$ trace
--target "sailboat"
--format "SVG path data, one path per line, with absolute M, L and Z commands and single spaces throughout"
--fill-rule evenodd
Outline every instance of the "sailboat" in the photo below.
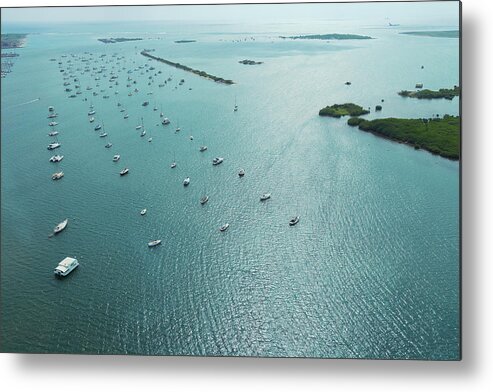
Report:
M 175 152 L 174 154 L 174 159 L 170 167 L 173 168 L 175 168 L 177 166 L 175 156 Z

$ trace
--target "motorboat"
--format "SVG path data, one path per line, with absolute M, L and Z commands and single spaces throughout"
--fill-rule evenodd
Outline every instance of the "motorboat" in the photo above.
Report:
M 142 137 L 146 135 L 146 132 L 144 128 L 141 132 L 140 136 Z
M 50 143 L 47 147 L 48 150 L 52 150 L 60 147 L 61 145 L 61 144 L 57 142 L 52 142 L 54 143 Z
M 126 115 L 122 118 L 126 119 L 130 116 L 128 114 L 124 114 Z
M 116 162 L 120 160 L 120 155 L 116 154 L 115 156 L 114 154 L 113 161 L 114 162 Z
M 102 133 L 98 136 L 102 138 L 107 136 L 108 134 L 105 132 Z
M 188 186 L 190 182 L 190 178 L 188 177 L 184 179 L 183 184 L 184 186 Z
M 52 113 L 50 114 L 46 117 L 50 119 L 51 118 L 55 118 L 59 115 L 56 113 Z
M 55 155 L 51 157 L 49 161 L 52 162 L 59 162 L 65 157 L 62 155 Z
M 177 166 L 176 162 L 173 162 L 170 166 L 171 168 L 175 168 Z
M 209 198 L 207 195 L 203 195 L 205 196 L 201 197 L 200 202 L 201 205 L 203 205 L 208 202 Z
M 58 234 L 59 233 L 66 228 L 66 227 L 68 223 L 68 219 L 65 219 L 65 220 L 58 224 L 54 229 L 54 234 Z
M 64 175 L 63 171 L 59 172 L 57 172 L 52 175 L 52 180 L 57 180 L 61 179 Z
M 90 118 L 89 119 L 90 124 L 91 123 L 95 121 L 95 119 L 96 118 L 92 117 Z
M 146 214 L 147 213 L 147 209 L 143 209 L 142 211 L 141 209 L 140 215 L 142 215 L 142 216 Z
M 106 144 L 105 147 L 106 148 L 111 148 L 112 146 L 112 142 L 111 144 L 110 142 Z
M 57 266 L 54 271 L 55 276 L 66 276 L 70 273 L 77 267 L 79 266 L 77 259 L 69 257 L 65 257 Z
M 152 142 L 152 138 L 151 136 L 148 140 L 148 142 Z
M 58 123 L 53 121 L 48 124 L 50 126 L 54 126 L 58 125 Z
M 48 108 L 49 112 L 53 112 L 54 111 L 54 107 L 53 106 L 49 106 Z
M 150 102 L 146 101 L 142 103 L 142 106 L 147 106 L 150 104 L 148 103 Z
M 140 130 L 142 127 L 142 125 L 138 125 L 137 127 L 136 125 L 136 130 Z
M 224 160 L 224 158 L 220 157 L 215 157 L 212 162 L 213 165 L 217 165 L 221 164 Z
M 161 244 L 162 241 L 160 240 L 155 240 L 151 241 L 148 243 L 148 247 L 153 247 Z
M 170 124 L 170 120 L 169 119 L 165 117 L 162 122 L 163 125 L 167 125 Z
M 245 173 L 244 169 L 240 169 L 240 171 L 238 173 L 239 177 L 243 177 L 245 174 Z
M 292 226 L 296 225 L 299 221 L 300 217 L 298 216 L 294 216 L 296 217 L 291 218 L 289 222 L 289 225 Z
M 88 112 L 88 115 L 91 116 L 95 114 L 97 112 L 94 110 L 92 110 Z
M 261 194 L 260 201 L 264 201 L 270 199 L 271 195 L 270 193 L 264 193 L 262 196 Z
M 199 150 L 201 152 L 203 152 L 207 150 L 207 146 L 201 146 Z
M 121 172 L 120 170 L 120 176 L 124 176 L 124 175 L 128 174 L 129 170 L 128 168 L 124 168 Z
M 59 134 L 59 132 L 57 131 L 53 131 L 49 133 L 48 132 L 48 136 L 55 136 Z
M 222 232 L 226 231 L 229 227 L 230 226 L 229 223 L 227 223 L 223 225 L 218 229 Z
M 103 127 L 99 124 L 93 129 L 96 131 L 101 129 Z

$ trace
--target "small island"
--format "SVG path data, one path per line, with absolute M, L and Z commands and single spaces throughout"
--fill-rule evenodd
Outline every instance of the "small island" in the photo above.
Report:
M 174 43 L 182 44 L 183 43 L 193 43 L 198 41 L 195 40 L 176 40 L 178 41 L 174 41 Z
M 121 38 L 101 38 L 97 40 L 106 44 L 114 43 L 118 43 L 130 41 L 139 41 L 144 39 L 142 38 L 123 38 L 119 37 Z
M 410 145 L 417 149 L 423 149 L 437 155 L 453 160 L 458 160 L 460 156 L 460 117 L 446 115 L 442 118 L 420 119 L 411 119 L 391 118 L 377 119 L 369 121 L 364 119 L 355 117 L 348 120 L 348 125 L 353 126 L 358 126 L 359 129 L 387 139 Z
M 353 34 L 344 34 L 332 33 L 330 34 L 325 34 L 307 35 L 291 36 L 285 37 L 287 36 L 280 36 L 280 38 L 285 39 L 297 39 L 320 40 L 358 40 L 375 39 L 369 36 Z
M 370 111 L 362 108 L 362 107 L 353 103 L 346 103 L 344 104 L 335 104 L 331 106 L 328 106 L 320 110 L 319 113 L 320 116 L 328 116 L 332 117 L 339 118 L 343 116 L 349 116 L 353 117 L 362 115 L 370 113 Z
M 239 61 L 240 64 L 249 65 L 256 65 L 263 64 L 263 62 L 258 62 L 251 60 L 246 59 Z
M 1 34 L 1 49 L 8 49 L 23 48 L 25 45 L 27 34 Z
M 448 31 L 420 31 L 402 32 L 398 34 L 410 35 L 419 36 L 429 37 L 448 38 L 459 38 L 460 34 L 459 30 L 452 30 Z
M 209 74 L 204 71 L 197 70 L 181 64 L 179 63 L 172 62 L 168 60 L 152 55 L 146 51 L 140 51 L 141 55 L 168 65 L 197 75 L 216 82 L 228 85 L 234 84 L 235 83 L 231 80 L 226 79 Z
M 401 96 L 421 99 L 438 99 L 442 98 L 446 99 L 451 100 L 456 96 L 460 95 L 460 86 L 455 86 L 451 89 L 445 89 L 443 88 L 436 91 L 427 89 L 416 91 L 412 91 L 404 90 L 397 93 Z

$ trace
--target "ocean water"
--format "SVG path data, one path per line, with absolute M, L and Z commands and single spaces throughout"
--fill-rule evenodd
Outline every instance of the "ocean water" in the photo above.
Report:
M 455 359 L 459 358 L 459 164 L 350 128 L 344 119 L 320 118 L 318 109 L 336 103 L 353 102 L 372 109 L 367 118 L 459 115 L 459 99 L 427 101 L 401 98 L 397 93 L 420 82 L 432 90 L 459 84 L 459 40 L 399 35 L 399 28 L 335 24 L 262 24 L 254 25 L 159 23 L 140 25 L 83 25 L 35 27 L 1 88 L 1 339 L 2 351 L 119 354 L 358 358 Z M 236 82 L 232 86 L 222 85 L 145 58 L 139 53 L 142 48 L 154 49 L 156 55 Z M 365 34 L 377 39 L 356 41 L 283 41 L 279 36 L 330 32 Z M 61 149 L 48 151 L 48 109 L 51 104 L 56 110 Z M 63 280 L 54 278 L 53 269 L 64 256 L 78 257 L 80 267 Z M 143 41 L 102 45 L 97 37 L 143 37 Z M 55 225 L 68 217 L 68 228 L 55 237 L 50 236 Z M 68 99 L 76 76 L 83 94 Z M 71 76 L 70 93 L 64 92 L 62 68 Z M 102 122 L 109 137 L 100 138 L 93 128 Z M 143 139 L 135 129 L 142 117 L 147 134 Z M 237 63 L 244 58 L 264 62 L 250 67 Z M 56 164 L 47 161 L 55 153 L 64 154 L 64 160 Z M 61 169 L 66 175 L 59 181 L 51 181 L 51 174 Z M 163 245 L 150 249 L 146 242 L 160 237 Z M 91 102 L 97 112 L 92 125 L 87 114 Z M 172 121 L 167 127 L 160 124 L 160 110 Z M 291 228 L 287 221 L 298 214 L 301 222 Z M 212 166 L 214 156 L 224 157 L 224 164 Z M 272 198 L 262 203 L 259 196 L 270 191 Z M 224 233 L 217 229 L 227 221 L 232 226 Z M 192 39 L 198 42 L 176 45 L 178 39 Z M 210 201 L 202 207 L 199 200 L 205 192 Z M 123 120 L 118 101 L 131 117 Z M 112 72 L 118 76 L 118 85 L 108 82 Z M 185 176 L 192 178 L 189 188 L 181 185 Z M 124 166 L 131 170 L 128 176 L 118 176 Z M 372 111 L 384 98 L 380 114 Z M 118 163 L 111 162 L 114 154 L 122 155 Z M 157 86 L 169 77 L 173 79 L 164 87 Z M 241 167 L 247 172 L 242 179 L 237 174 Z M 201 145 L 208 145 L 207 152 L 198 152 Z M 92 72 L 81 73 L 87 64 Z M 136 87 L 140 92 L 127 96 Z

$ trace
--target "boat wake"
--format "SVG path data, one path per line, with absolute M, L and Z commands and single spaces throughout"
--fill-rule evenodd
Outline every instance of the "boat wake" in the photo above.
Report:
M 36 102 L 40 100 L 40 98 L 37 98 L 26 102 L 17 104 L 12 106 L 7 109 L 9 109 L 17 107 L 26 105 Z

